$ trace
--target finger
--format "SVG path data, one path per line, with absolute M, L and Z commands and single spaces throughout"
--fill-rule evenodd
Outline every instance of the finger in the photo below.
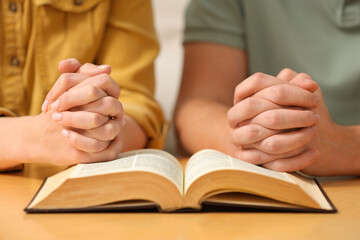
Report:
M 86 85 L 80 88 L 73 88 L 68 91 L 63 93 L 51 106 L 51 109 L 55 111 L 64 111 L 72 108 L 78 106 L 84 105 L 102 98 L 106 96 L 107 96 L 107 94 L 96 86 L 88 85 Z
M 101 126 L 100 127 L 89 130 L 82 130 L 80 129 L 75 131 L 82 135 L 91 138 L 96 139 L 102 141 L 110 141 L 114 139 L 120 132 L 125 123 L 125 119 L 119 119 L 115 120 L 110 120 Z
M 229 124 L 231 128 L 235 128 L 239 126 L 240 123 L 248 119 L 250 119 L 263 112 L 274 109 L 278 109 L 281 108 L 280 106 L 266 99 L 253 97 L 249 97 L 241 101 L 236 104 L 228 111 L 227 116 Z
M 110 142 L 108 141 L 105 142 L 90 138 L 79 134 L 74 131 L 67 129 L 63 129 L 61 133 L 69 142 L 71 145 L 80 150 L 91 153 L 95 153 L 100 152 L 104 150 L 109 146 Z
M 107 74 L 100 74 L 89 78 L 85 81 L 82 82 L 74 88 L 79 88 L 84 86 L 87 85 L 92 85 L 97 87 L 101 89 L 105 92 L 107 93 L 107 95 L 111 96 L 117 99 L 119 98 L 120 94 L 120 88 L 118 84 Z
M 298 75 L 298 73 L 289 68 L 284 68 L 284 69 L 280 71 L 280 72 L 277 76 L 277 78 L 284 80 L 289 82 L 291 80 Z
M 289 84 L 276 84 L 278 85 L 271 86 L 256 93 L 254 96 L 260 98 L 264 98 L 276 104 L 284 106 L 292 106 L 308 108 L 316 108 L 319 104 L 319 100 L 317 95 L 310 92 L 299 87 Z
M 95 153 L 94 152 L 92 157 L 87 159 L 81 163 L 97 162 L 102 161 L 108 161 L 116 159 L 123 148 L 123 141 L 119 135 L 112 141 L 111 141 L 109 146 L 104 150 L 100 152 Z
M 278 159 L 261 165 L 263 166 L 263 167 L 281 172 L 292 172 L 300 170 L 312 164 L 320 155 L 319 151 L 317 150 L 308 150 L 303 153 L 302 153 L 297 156 L 289 158 Z
M 252 144 L 260 141 L 280 132 L 280 131 L 265 128 L 259 125 L 255 124 L 253 124 L 249 125 L 243 126 L 234 130 L 232 134 L 232 142 L 236 145 L 243 145 Z
M 58 79 L 55 83 L 51 90 L 48 93 L 43 104 L 42 105 L 42 112 L 46 112 L 54 101 L 62 94 L 86 79 L 90 77 L 87 76 L 82 74 L 72 73 L 63 73 Z
M 318 88 L 319 87 L 318 84 L 314 81 L 312 79 L 308 74 L 304 73 L 300 73 L 292 79 L 291 78 L 290 83 L 295 85 L 301 88 L 311 92 L 315 92 Z
M 75 73 L 81 66 L 81 64 L 77 59 L 73 58 L 68 58 L 70 59 L 66 59 L 59 62 L 58 68 L 61 73 Z
M 281 84 L 287 84 L 288 82 L 272 76 L 262 73 L 256 73 L 254 74 L 243 81 L 236 87 L 234 97 L 234 104 L 236 104 L 241 101 L 250 96 L 261 90 L 274 85 Z
M 299 128 L 308 127 L 314 125 L 319 122 L 319 114 L 313 113 L 312 111 L 306 110 L 279 109 L 271 110 L 262 113 L 258 115 L 249 121 L 249 124 L 257 124 L 270 129 L 279 130 Z
M 52 118 L 55 122 L 63 126 L 74 128 L 83 129 L 91 129 L 99 127 L 106 123 L 109 119 L 108 116 L 105 116 L 95 113 L 83 111 L 79 112 L 71 112 L 66 111 L 62 112 L 57 112 L 53 113 Z
M 243 150 L 244 149 L 254 148 L 263 152 L 271 154 L 281 154 L 292 151 L 307 144 L 309 142 L 317 135 L 317 126 L 312 126 L 314 127 L 309 127 L 283 133 L 276 134 L 269 137 L 263 140 L 253 144 L 243 146 Z
M 242 150 L 235 153 L 235 157 L 239 159 L 250 163 L 255 165 L 259 165 L 273 161 L 279 159 L 288 158 L 296 156 L 308 150 L 304 147 L 302 147 L 283 154 L 270 154 L 254 149 Z
M 90 63 L 85 63 L 79 68 L 77 72 L 83 74 L 90 76 L 95 76 L 101 74 L 110 74 L 111 72 L 111 66 L 109 65 L 98 65 L 100 66 Z
M 75 107 L 70 109 L 72 111 L 86 111 L 100 114 L 106 116 L 113 116 L 117 118 L 122 118 L 124 114 L 124 110 L 122 105 L 119 101 L 119 100 L 112 97 L 106 96 L 88 104 Z

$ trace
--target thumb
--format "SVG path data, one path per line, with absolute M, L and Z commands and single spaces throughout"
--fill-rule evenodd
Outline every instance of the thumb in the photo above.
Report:
M 317 83 L 313 80 L 312 79 L 309 75 L 304 73 L 301 73 L 299 74 L 291 80 L 290 79 L 290 83 L 295 85 L 308 91 L 314 93 L 319 87 Z
M 75 73 L 81 66 L 81 64 L 77 59 L 73 58 L 68 58 L 70 59 L 63 60 L 59 62 L 58 68 L 61 73 Z
M 111 71 L 111 66 L 109 65 L 98 65 L 100 66 L 90 63 L 86 63 L 80 67 L 77 71 L 77 73 L 79 73 L 90 76 L 95 76 L 100 74 L 105 73 L 110 75 Z

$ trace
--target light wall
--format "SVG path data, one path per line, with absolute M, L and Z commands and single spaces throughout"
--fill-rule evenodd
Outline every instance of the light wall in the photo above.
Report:
M 182 42 L 183 20 L 184 11 L 188 0 L 153 0 L 155 23 L 161 47 L 160 53 L 156 62 L 156 98 L 161 104 L 164 110 L 166 118 L 171 121 L 168 137 L 164 149 L 176 155 L 176 144 L 172 118 L 173 110 L 175 104 L 181 77 L 182 65 Z

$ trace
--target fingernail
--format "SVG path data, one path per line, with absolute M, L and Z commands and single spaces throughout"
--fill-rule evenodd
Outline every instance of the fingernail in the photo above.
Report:
M 314 116 L 315 122 L 319 122 L 320 118 L 319 114 L 315 113 Z
M 319 102 L 319 97 L 315 95 L 314 98 L 314 106 L 317 106 Z
M 102 65 L 98 66 L 98 68 L 103 69 L 110 67 L 109 65 Z
M 121 127 L 123 127 L 125 125 L 126 121 L 123 117 L 121 120 Z
M 59 100 L 56 100 L 56 101 L 52 103 L 51 108 L 51 109 L 55 111 L 58 110 L 58 109 L 60 105 L 60 104 Z
M 66 60 L 61 60 L 60 63 L 72 64 L 73 62 L 73 60 L 71 59 L 64 59 Z
M 46 112 L 48 108 L 48 100 L 45 100 L 43 103 L 41 108 L 42 112 Z
M 312 152 L 311 150 L 311 156 L 312 158 L 316 156 L 317 156 L 317 150 L 313 150 Z
M 62 114 L 60 113 L 55 113 L 52 115 L 52 119 L 55 121 L 60 121 L 62 118 Z
M 70 136 L 70 133 L 67 129 L 63 129 L 61 132 L 61 134 L 67 138 Z
M 314 134 L 317 133 L 317 126 L 315 125 L 311 127 L 310 126 L 310 131 L 314 133 Z

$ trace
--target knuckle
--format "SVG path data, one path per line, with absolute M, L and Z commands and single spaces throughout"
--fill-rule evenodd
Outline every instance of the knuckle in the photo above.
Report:
M 104 117 L 99 114 L 95 113 L 90 116 L 90 120 L 91 126 L 96 127 L 102 124 Z
M 298 76 L 300 79 L 311 79 L 311 76 L 307 74 L 302 72 L 303 73 L 299 73 Z
M 269 127 L 273 127 L 277 126 L 280 122 L 280 118 L 278 114 L 277 113 L 273 111 L 270 111 L 265 114 L 264 115 L 264 119 L 266 123 Z
M 105 135 L 107 139 L 112 140 L 117 134 L 117 130 L 115 126 L 113 125 L 115 124 L 106 124 L 104 127 L 104 135 Z
M 278 142 L 271 138 L 267 139 L 263 142 L 264 149 L 265 147 L 266 152 L 271 153 L 278 153 L 280 148 L 280 144 L 279 146 Z
M 259 128 L 252 125 L 245 127 L 244 132 L 244 137 L 248 139 L 253 139 L 257 138 L 260 134 L 260 130 Z
M 88 147 L 91 152 L 98 152 L 102 150 L 103 150 L 101 145 L 99 141 L 95 140 L 96 141 L 91 141 L 88 143 Z
M 59 78 L 59 84 L 61 88 L 66 89 L 70 87 L 71 86 L 72 78 L 72 74 L 70 73 L 63 73 Z
M 235 128 L 236 126 L 236 117 L 234 108 L 232 108 L 227 112 L 227 116 L 228 122 L 231 128 Z
M 116 104 L 118 105 L 119 113 L 122 115 L 120 116 L 124 116 L 125 112 L 122 104 L 118 99 L 116 102 Z
M 70 140 L 73 144 L 73 145 L 77 146 L 81 146 L 82 144 L 82 142 L 80 138 L 79 139 L 79 135 L 75 134 L 71 134 L 71 140 Z
M 61 85 L 65 85 L 66 86 L 69 82 L 72 76 L 72 74 L 70 73 L 64 73 L 62 74 L 61 74 L 59 78 L 59 82 Z
M 315 122 L 314 115 L 311 111 L 305 111 L 303 115 L 303 120 L 302 118 L 303 124 L 304 126 L 308 126 L 313 124 Z
M 308 139 L 304 134 L 300 134 L 300 135 L 297 140 L 298 144 L 301 146 L 303 146 L 306 142 L 307 144 L 307 139 Z
M 259 104 L 259 102 L 256 98 L 250 97 L 248 98 L 243 101 L 243 105 L 242 107 L 245 112 L 250 113 L 254 111 Z
M 255 84 L 259 83 L 264 80 L 264 78 L 265 74 L 260 72 L 256 72 L 258 73 L 253 74 L 251 78 L 253 84 Z
M 292 74 L 294 72 L 289 68 L 283 68 L 281 71 L 281 73 L 288 75 Z
M 70 101 L 69 93 L 68 92 L 64 92 L 59 98 L 60 103 L 61 105 L 61 109 L 67 109 L 67 105 L 68 107 L 70 103 Z
M 256 165 L 262 164 L 262 158 L 260 153 L 258 152 L 253 152 L 250 156 L 249 155 L 247 160 L 248 162 L 253 164 Z
M 287 92 L 285 88 L 281 85 L 276 85 L 274 86 L 269 88 L 270 94 L 270 95 L 275 102 L 279 102 L 280 101 L 287 96 Z
M 272 169 L 279 172 L 286 172 L 288 168 L 285 163 L 281 162 L 274 162 L 271 167 L 271 169 Z
M 105 81 L 111 80 L 110 76 L 106 73 L 102 73 L 98 75 L 99 77 L 100 78 Z
M 55 92 L 53 89 L 49 91 L 46 97 L 47 99 L 52 101 L 55 100 Z
M 114 87 L 116 92 L 116 96 L 114 97 L 119 98 L 120 96 L 121 90 L 120 86 L 116 83 Z
M 87 90 L 88 96 L 92 98 L 96 98 L 97 97 L 99 93 L 98 88 L 92 85 L 87 85 L 86 88 L 87 86 Z
M 101 85 L 103 85 L 112 80 L 110 76 L 109 75 L 105 73 L 102 73 L 97 76 L 98 80 L 99 81 Z
M 235 87 L 234 96 L 237 96 L 239 93 L 240 91 L 241 93 L 242 85 L 243 84 L 239 84 Z
M 102 99 L 103 103 L 103 107 L 108 110 L 112 110 L 114 107 L 114 99 L 112 97 L 106 96 L 108 97 L 105 97 Z
M 91 141 L 87 141 L 86 144 L 86 148 L 87 148 L 89 152 L 98 152 L 102 151 L 107 147 L 105 146 L 104 146 L 103 142 L 102 142 L 98 140 L 94 139 Z
M 85 68 L 89 68 L 93 66 L 93 64 L 89 63 L 84 63 L 82 67 Z

